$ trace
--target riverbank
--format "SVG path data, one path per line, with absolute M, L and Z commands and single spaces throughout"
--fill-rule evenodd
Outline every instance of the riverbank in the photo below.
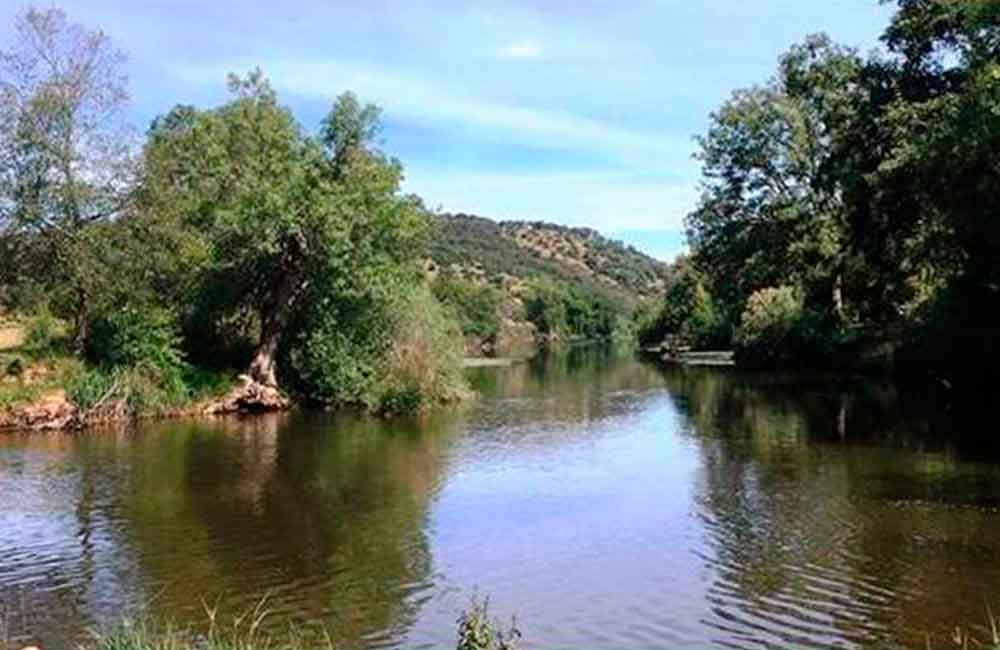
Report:
M 114 424 L 136 420 L 165 419 L 206 416 L 217 416 L 284 411 L 291 409 L 294 403 L 276 388 L 253 381 L 249 376 L 241 375 L 229 391 L 221 395 L 193 400 L 189 403 L 144 411 L 129 402 L 128 396 L 121 396 L 122 387 L 115 383 L 91 405 L 83 406 L 70 399 L 65 389 L 51 389 L 43 393 L 35 400 L 15 405 L 0 413 L 0 433 L 7 431 L 70 431 L 81 430 L 91 426 Z

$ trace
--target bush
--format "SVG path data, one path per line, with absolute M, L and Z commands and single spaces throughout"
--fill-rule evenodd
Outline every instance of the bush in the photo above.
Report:
M 287 364 L 296 389 L 308 399 L 328 404 L 358 404 L 371 411 L 395 414 L 416 412 L 434 403 L 453 399 L 465 392 L 465 381 L 462 372 L 462 338 L 460 328 L 426 287 L 409 288 L 403 295 L 388 299 L 342 299 L 326 304 L 304 323 L 297 341 L 289 352 Z
M 157 306 L 127 305 L 123 307 L 111 308 L 102 313 L 92 321 L 90 339 L 88 343 L 88 356 L 96 363 L 111 367 L 125 367 L 149 364 L 162 369 L 179 369 L 184 365 L 179 324 L 175 315 L 171 310 Z
M 787 357 L 789 340 L 793 332 L 799 325 L 804 313 L 803 297 L 800 291 L 793 287 L 784 286 L 775 288 L 767 288 L 756 291 L 748 298 L 735 339 L 735 350 L 737 361 L 743 365 L 764 366 L 771 365 Z
M 92 368 L 77 374 L 67 382 L 67 397 L 80 411 L 83 417 L 97 419 L 117 419 L 123 416 L 135 417 L 163 413 L 171 408 L 183 405 L 191 398 L 191 393 L 186 384 L 180 367 L 163 368 L 147 362 L 135 366 L 107 368 Z
M 841 369 L 857 367 L 861 361 L 862 340 L 857 333 L 841 327 L 834 321 L 805 307 L 802 292 L 797 288 L 785 286 L 760 290 L 750 295 L 736 334 L 734 350 L 737 364 L 748 367 L 807 367 L 815 369 Z
M 500 323 L 499 313 L 502 300 L 501 290 L 487 284 L 477 284 L 453 275 L 442 275 L 435 280 L 432 286 L 433 295 L 443 304 L 451 309 L 461 326 L 463 334 L 492 339 L 498 334 Z
M 699 274 L 688 266 L 681 266 L 679 274 L 668 288 L 658 308 L 647 306 L 636 315 L 639 342 L 646 346 L 659 344 L 674 335 L 697 349 L 715 349 L 729 347 L 732 341 L 731 326 L 702 281 Z
M 27 354 L 35 358 L 43 357 L 50 354 L 54 351 L 59 334 L 58 322 L 47 308 L 42 308 L 31 318 L 26 326 L 22 348 Z
M 388 352 L 391 333 L 386 306 L 370 299 L 342 299 L 325 304 L 306 321 L 289 353 L 287 364 L 295 389 L 310 400 L 328 404 L 361 404 L 373 408 L 379 379 L 380 361 Z
M 463 354 L 459 327 L 426 287 L 418 287 L 395 306 L 393 317 L 393 334 L 390 348 L 382 367 L 376 410 L 388 414 L 414 413 L 436 403 L 442 403 L 460 398 L 467 391 L 462 368 Z
M 627 319 L 622 316 L 626 310 L 622 304 L 605 292 L 583 286 L 572 286 L 536 278 L 524 303 L 526 317 L 542 335 L 590 340 L 609 339 L 628 329 Z

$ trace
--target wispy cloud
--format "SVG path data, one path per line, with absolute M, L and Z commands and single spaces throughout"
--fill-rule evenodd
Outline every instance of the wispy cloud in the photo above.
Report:
M 366 99 L 380 104 L 391 119 L 401 119 L 427 125 L 474 128 L 480 138 L 522 143 L 526 146 L 599 153 L 610 162 L 651 166 L 668 170 L 673 164 L 686 164 L 694 147 L 690 138 L 662 132 L 633 129 L 565 111 L 527 106 L 468 95 L 444 83 L 411 71 L 355 62 L 292 60 L 269 61 L 266 72 L 271 76 L 277 88 L 305 97 L 330 98 L 347 89 L 353 90 Z M 231 70 L 249 69 L 250 62 L 232 62 L 224 65 L 196 66 L 187 65 L 170 67 L 172 75 L 186 82 L 217 83 Z
M 539 57 L 542 51 L 541 47 L 536 44 L 528 42 L 513 43 L 502 48 L 498 52 L 499 57 L 503 58 L 518 59 L 530 59 Z

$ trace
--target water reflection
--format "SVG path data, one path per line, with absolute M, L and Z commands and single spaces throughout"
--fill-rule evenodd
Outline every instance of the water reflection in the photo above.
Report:
M 1000 548 L 1000 519 L 995 508 L 1000 476 L 995 463 L 968 461 L 975 437 L 954 428 L 945 436 L 941 430 L 962 425 L 959 416 L 940 417 L 900 398 L 890 385 L 693 370 L 668 371 L 667 383 L 689 423 L 686 434 L 698 440 L 702 458 L 697 499 L 708 542 L 702 559 L 716 574 L 711 591 L 712 614 L 704 622 L 717 631 L 715 643 L 736 647 L 844 647 L 923 647 L 929 634 L 940 644 L 947 643 L 954 626 L 985 622 L 985 604 L 993 600 L 1000 577 L 996 561 Z
M 13 637 L 31 632 L 48 645 L 61 645 L 85 627 L 116 618 L 122 610 L 146 605 L 178 622 L 205 623 L 204 603 L 223 602 L 225 612 L 239 613 L 266 597 L 275 622 L 325 627 L 335 640 L 356 648 L 363 637 L 374 643 L 406 626 L 428 585 L 431 567 L 424 518 L 441 476 L 456 418 L 384 422 L 362 417 L 286 416 L 253 419 L 147 425 L 139 435 L 7 439 L 0 455 L 0 485 L 6 501 L 0 519 L 0 583 Z
M 483 396 L 475 403 L 424 420 L 382 420 L 344 414 L 145 424 L 138 430 L 80 436 L 0 436 L 0 608 L 7 611 L 12 641 L 64 648 L 82 631 L 143 606 L 181 623 L 204 621 L 202 598 L 233 614 L 267 597 L 274 625 L 324 626 L 343 647 L 441 648 L 453 643 L 454 618 L 475 590 L 491 594 L 497 615 L 517 614 L 532 648 L 826 647 L 887 648 L 946 645 L 954 626 L 981 622 L 1000 582 L 1000 468 L 990 427 L 968 414 L 936 411 L 884 384 L 832 378 L 657 368 L 608 351 L 578 350 L 513 367 L 478 369 L 469 374 Z

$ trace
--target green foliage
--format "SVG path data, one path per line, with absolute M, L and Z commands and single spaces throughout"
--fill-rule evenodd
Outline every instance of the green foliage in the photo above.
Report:
M 101 365 L 114 366 L 133 366 L 146 363 L 162 369 L 176 369 L 184 366 L 179 324 L 172 310 L 154 305 L 135 305 L 127 303 L 123 306 L 110 308 L 95 319 L 91 326 L 91 334 L 88 353 L 92 360 Z
M 24 333 L 24 340 L 21 347 L 25 353 L 37 359 L 45 356 L 54 352 L 60 337 L 60 330 L 58 322 L 47 308 L 42 307 L 27 322 Z
M 567 329 L 567 318 L 565 301 L 566 293 L 554 284 L 535 280 L 530 293 L 524 302 L 525 314 L 528 321 L 535 325 L 537 332 L 547 336 L 557 336 Z
M 500 325 L 500 309 L 503 295 L 500 290 L 490 285 L 465 280 L 453 274 L 441 274 L 432 284 L 433 294 L 440 302 L 452 310 L 460 322 L 463 334 L 477 336 L 492 340 L 498 333 Z
M 332 650 L 335 646 L 328 632 L 324 628 L 312 629 L 291 626 L 283 632 L 274 632 L 272 627 L 266 624 L 270 613 L 263 599 L 253 607 L 232 618 L 232 623 L 224 620 L 217 607 L 206 607 L 206 621 L 204 629 L 159 623 L 148 617 L 125 621 L 114 628 L 92 632 L 92 639 L 78 646 L 82 650 L 186 650 L 193 648 L 208 650 L 298 650 L 302 648 L 325 648 Z M 457 650 L 518 650 L 521 646 L 521 634 L 513 620 L 507 629 L 489 617 L 488 601 L 473 600 L 469 609 L 463 612 L 457 621 Z
M 188 650 L 195 648 L 202 650 L 297 650 L 308 648 L 334 650 L 334 644 L 324 629 L 313 630 L 311 634 L 305 634 L 306 630 L 291 626 L 283 632 L 277 633 L 265 628 L 264 624 L 270 614 L 266 606 L 266 600 L 262 600 L 253 607 L 233 618 L 231 623 L 223 621 L 217 607 L 206 607 L 206 630 L 167 624 L 160 624 L 146 616 L 133 621 L 127 620 L 120 625 L 108 630 L 93 632 L 93 641 L 78 647 L 82 650 Z
M 14 355 L 9 358 L 0 357 L 3 365 L 3 377 L 8 377 L 17 378 L 23 375 L 25 368 L 25 361 L 19 356 Z
M 530 290 L 524 301 L 525 314 L 528 321 L 534 324 L 538 332 L 548 337 L 590 340 L 610 339 L 628 329 L 626 310 L 621 303 L 605 292 L 583 286 L 558 283 L 539 278 L 532 281 Z
M 633 304 L 639 296 L 652 294 L 668 273 L 667 265 L 621 243 L 604 238 L 592 230 L 538 222 L 498 222 L 478 216 L 462 214 L 443 214 L 435 218 L 429 244 L 429 255 L 441 269 L 447 271 L 453 266 L 480 269 L 488 282 L 499 288 L 507 278 L 544 278 L 551 282 L 566 284 L 601 290 L 628 304 Z M 548 258 L 518 239 L 518 233 L 528 230 L 554 239 L 554 248 Z
M 489 618 L 489 599 L 482 600 L 474 599 L 468 610 L 463 611 L 458 620 L 458 637 L 457 650 L 516 650 L 521 647 L 520 641 L 521 635 L 514 620 L 506 631 L 498 621 Z
M 289 352 L 288 363 L 297 381 L 297 389 L 309 399 L 329 404 L 357 404 L 375 412 L 396 414 L 420 411 L 435 403 L 456 399 L 465 393 L 465 382 L 461 371 L 462 355 L 460 328 L 426 287 L 416 285 L 390 297 L 333 301 L 317 306 L 312 320 L 303 328 L 299 339 Z
M 735 339 L 737 356 L 741 361 L 752 360 L 755 366 L 768 363 L 782 353 L 787 340 L 803 317 L 804 308 L 802 293 L 793 287 L 764 288 L 752 294 L 748 300 Z
M 99 254 L 100 230 L 121 213 L 133 179 L 134 167 L 123 117 L 128 94 L 120 71 L 125 59 L 103 32 L 72 23 L 63 11 L 53 8 L 43 10 L 29 9 L 19 14 L 13 24 L 12 37 L 0 52 L 0 75 L 5 89 L 0 95 L 0 197 L 0 279 L 16 288 L 3 292 L 7 299 L 37 298 L 40 289 L 55 312 L 72 323 L 77 344 L 82 345 L 90 302 L 105 275 Z
M 291 345 L 291 323 L 302 322 L 302 306 L 317 302 L 334 301 L 391 290 L 400 268 L 410 263 L 421 244 L 427 219 L 418 200 L 399 194 L 402 167 L 376 150 L 371 140 L 378 128 L 378 108 L 361 105 L 351 93 L 340 96 L 334 104 L 318 138 L 308 137 L 258 69 L 243 78 L 230 76 L 231 101 L 214 110 L 193 114 L 183 106 L 156 124 L 146 152 L 148 174 L 145 199 L 151 211 L 178 214 L 181 224 L 200 233 L 208 254 L 196 303 L 217 322 L 248 314 L 257 322 L 254 360 L 249 373 L 265 383 L 275 383 L 276 350 Z
M 67 398 L 82 411 L 86 412 L 99 405 L 105 397 L 109 395 L 115 385 L 115 377 L 113 373 L 98 369 L 90 369 L 76 375 L 67 385 Z
M 10 384 L 0 383 L 0 412 L 19 404 L 33 401 L 39 396 L 40 391 L 37 386 L 18 383 Z
M 1000 220 L 999 169 L 995 163 L 1000 139 L 1000 10 L 994 1 L 940 2 L 934 0 L 898 0 L 898 9 L 882 39 L 890 52 L 863 55 L 816 35 L 789 49 L 771 83 L 738 91 L 714 115 L 700 146 L 705 188 L 697 209 L 686 218 L 694 261 L 722 312 L 735 316 L 760 286 L 797 287 L 803 300 L 803 321 L 785 338 L 786 346 L 811 340 L 813 350 L 843 366 L 846 355 L 862 353 L 865 344 L 897 346 L 907 341 L 903 355 L 910 375 L 916 366 L 956 379 L 965 376 L 967 388 L 992 380 L 981 368 L 997 366 L 1000 334 L 989 316 L 1000 304 Z M 934 341 L 971 341 L 977 356 L 945 362 L 947 345 L 933 345 Z
M 731 340 L 731 329 L 726 315 L 718 306 L 706 287 L 702 274 L 692 267 L 688 261 L 682 258 L 675 263 L 676 272 L 669 284 L 662 302 L 657 306 L 649 307 L 637 317 L 638 339 L 642 345 L 650 346 L 657 345 L 672 337 L 697 349 L 716 349 L 728 347 Z
M 133 366 L 109 368 L 91 368 L 76 375 L 67 385 L 67 397 L 81 412 L 83 416 L 94 420 L 155 415 L 185 405 L 191 398 L 192 394 L 185 382 L 183 371 L 178 368 L 161 368 L 148 363 L 144 363 Z
M 376 411 L 388 414 L 400 414 L 421 411 L 437 403 L 454 401 L 466 395 L 467 389 L 462 369 L 463 352 L 460 327 L 434 297 L 429 289 L 421 285 L 402 297 L 396 304 L 392 315 L 393 331 L 391 346 L 382 366 Z
M 323 303 L 315 310 L 290 351 L 288 365 L 298 391 L 312 400 L 329 404 L 361 404 L 371 408 L 376 408 L 381 360 L 388 354 L 392 330 L 389 324 L 389 305 L 369 298 L 332 300 Z
M 734 351 L 738 364 L 749 367 L 769 367 L 836 368 L 858 363 L 860 342 L 857 335 L 806 307 L 801 290 L 786 286 L 759 290 L 749 298 L 734 338 Z

